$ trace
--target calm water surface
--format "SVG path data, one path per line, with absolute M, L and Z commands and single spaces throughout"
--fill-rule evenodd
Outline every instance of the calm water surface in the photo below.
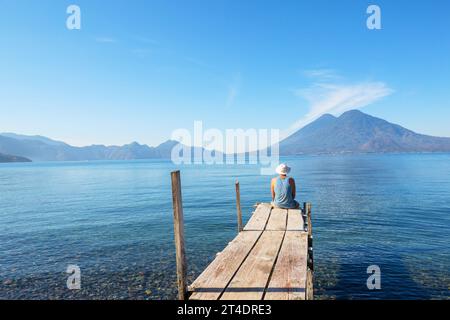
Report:
M 168 299 L 176 296 L 170 173 L 175 167 L 168 161 L 143 161 L 115 162 L 0 164 L 0 299 Z M 299 202 L 308 201 L 313 203 L 314 249 L 315 253 L 315 293 L 317 299 L 449 299 L 450 293 L 450 154 L 422 155 L 361 155 L 301 157 L 283 159 L 293 168 L 292 175 L 297 181 Z M 245 166 L 182 166 L 182 177 L 189 276 L 192 281 L 236 234 L 234 181 L 239 178 L 244 218 L 248 220 L 255 202 L 270 201 L 269 184 L 270 177 L 259 175 L 259 167 Z M 68 264 L 80 265 L 82 286 L 81 291 L 69 291 L 66 286 Z M 381 291 L 368 291 L 366 267 L 374 264 L 381 268 Z

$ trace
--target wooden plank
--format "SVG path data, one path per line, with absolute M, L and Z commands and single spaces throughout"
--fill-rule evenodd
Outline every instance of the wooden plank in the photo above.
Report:
M 193 292 L 189 299 L 194 300 L 217 300 L 252 248 L 256 242 L 262 231 L 246 231 L 240 233 L 216 258 L 203 272 L 194 282 L 190 287 L 189 290 Z
M 282 231 L 286 230 L 287 213 L 287 209 L 275 208 L 273 208 L 270 215 L 269 220 L 266 227 L 266 230 L 277 231 Z
M 307 259 L 308 237 L 307 233 L 302 231 L 287 231 L 270 280 L 264 299 L 267 300 L 306 300 L 307 263 Z
M 279 250 L 285 231 L 264 231 L 253 249 L 238 271 L 225 291 L 221 298 L 223 300 L 261 300 L 263 296 L 267 283 Z
M 265 227 L 271 211 L 271 205 L 266 203 L 260 203 L 255 210 L 255 211 L 250 219 L 244 229 L 245 231 L 256 230 L 264 230 Z
M 304 231 L 304 220 L 300 209 L 288 209 L 287 228 L 288 231 Z

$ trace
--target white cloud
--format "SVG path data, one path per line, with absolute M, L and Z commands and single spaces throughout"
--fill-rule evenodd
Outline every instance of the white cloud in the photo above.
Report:
M 306 77 L 311 78 L 318 79 L 323 81 L 335 79 L 339 79 L 341 77 L 337 75 L 337 74 L 335 70 L 331 69 L 310 69 L 312 70 L 307 70 L 303 71 L 303 73 Z
M 99 37 L 95 38 L 95 41 L 99 43 L 115 43 L 118 41 L 114 38 L 108 37 Z
M 323 71 L 317 70 L 308 74 L 317 80 L 317 81 L 307 88 L 302 88 L 294 90 L 294 94 L 301 98 L 305 99 L 308 103 L 309 110 L 307 114 L 292 124 L 288 130 L 281 135 L 286 137 L 326 113 L 337 115 L 344 112 L 354 109 L 359 109 L 369 105 L 393 93 L 392 89 L 388 87 L 385 83 L 368 81 L 348 84 L 338 83 L 337 81 L 340 77 L 330 77 L 331 73 Z

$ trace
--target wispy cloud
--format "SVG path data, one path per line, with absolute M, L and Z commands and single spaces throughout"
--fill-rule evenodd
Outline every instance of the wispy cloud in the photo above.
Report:
M 326 113 L 334 114 L 336 115 L 352 109 L 359 109 L 367 106 L 393 93 L 393 90 L 387 86 L 384 82 L 365 81 L 353 83 L 343 83 L 342 78 L 333 72 L 316 70 L 307 74 L 315 80 L 309 87 L 297 89 L 293 91 L 295 95 L 306 100 L 308 103 L 309 110 L 307 114 L 292 124 L 288 130 L 282 134 L 284 138 Z
M 240 92 L 241 84 L 241 77 L 240 73 L 239 73 L 234 76 L 234 77 L 228 88 L 228 92 L 226 102 L 226 108 L 230 108 L 234 103 L 236 99 Z
M 306 70 L 302 72 L 303 75 L 309 78 L 313 78 L 314 79 L 323 81 L 336 80 L 341 78 L 334 69 L 312 69 L 310 70 Z
M 98 37 L 94 39 L 96 40 L 95 41 L 99 43 L 117 43 L 117 39 L 110 37 Z

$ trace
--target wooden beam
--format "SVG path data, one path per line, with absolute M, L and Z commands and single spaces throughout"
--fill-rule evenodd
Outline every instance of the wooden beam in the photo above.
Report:
M 303 216 L 300 209 L 288 209 L 288 213 L 287 228 L 286 230 L 291 231 L 304 231 L 304 221 Z
M 287 209 L 275 208 L 273 208 L 269 218 L 269 220 L 266 227 L 266 230 L 279 231 L 281 231 L 286 230 L 287 220 Z
M 307 229 L 308 233 L 308 254 L 307 252 L 308 260 L 307 280 L 306 299 L 309 300 L 314 300 L 314 292 L 313 279 L 314 269 L 313 246 L 312 226 L 311 209 L 311 203 L 305 203 L 305 211 L 307 219 L 308 227 Z
M 311 238 L 312 234 L 312 228 L 311 211 L 311 203 L 306 203 L 305 206 L 306 213 L 308 226 L 308 234 Z
M 306 291 L 306 300 L 312 300 L 314 299 L 313 282 L 313 272 L 309 267 L 307 271 Z
M 178 298 L 180 300 L 187 300 L 187 286 L 186 282 L 187 268 L 185 253 L 184 238 L 184 222 L 182 202 L 180 171 L 175 171 L 171 173 L 172 187 L 173 208 L 174 226 L 174 233 L 176 252 L 176 264 L 177 276 Z
M 262 231 L 246 231 L 240 233 L 223 251 L 219 253 L 212 263 L 208 266 L 189 288 L 192 293 L 189 299 L 192 300 L 217 300 L 225 289 L 232 278 L 246 258 L 260 236 Z
M 236 201 L 237 217 L 238 233 L 242 231 L 243 231 L 242 216 L 241 206 L 240 201 L 240 188 L 239 181 L 236 181 L 235 187 L 236 191 Z
M 268 204 L 263 203 L 258 205 L 255 211 L 250 219 L 244 228 L 245 231 L 258 230 L 264 230 L 272 208 L 269 204 Z
M 287 231 L 279 254 L 273 271 L 272 277 L 266 291 L 264 300 L 306 300 L 307 264 L 307 259 L 306 254 L 301 254 L 306 252 L 308 244 L 307 235 L 304 231 Z
M 241 266 L 221 297 L 220 300 L 261 300 L 265 291 L 268 280 L 279 250 L 284 235 L 284 231 L 264 231 L 255 246 Z

